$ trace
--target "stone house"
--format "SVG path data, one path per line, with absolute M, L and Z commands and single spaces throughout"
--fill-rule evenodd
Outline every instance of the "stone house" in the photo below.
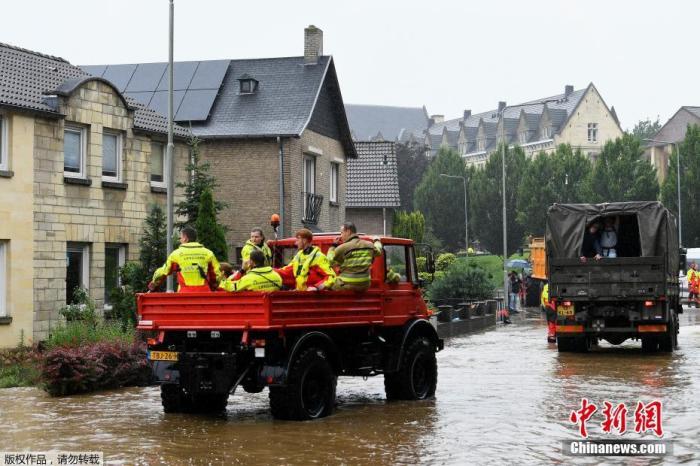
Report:
M 59 317 L 58 310 L 72 300 L 75 286 L 85 287 L 100 309 L 107 304 L 109 290 L 118 285 L 117 268 L 126 261 L 138 259 L 138 244 L 149 205 L 166 201 L 163 155 L 167 131 L 167 119 L 126 97 L 108 80 L 91 76 L 65 60 L 0 43 L 0 347 L 45 338 Z M 176 164 L 180 181 L 189 153 L 184 128 L 176 128 Z
M 436 145 L 453 148 L 460 153 L 468 165 L 483 165 L 502 140 L 511 145 L 520 145 L 530 157 L 542 151 L 550 153 L 560 144 L 569 144 L 595 160 L 606 141 L 621 137 L 623 133 L 614 108 L 609 108 L 592 82 L 585 88 L 576 90 L 570 85 L 565 86 L 564 93 L 509 106 L 504 102 L 499 102 L 497 109 L 475 114 L 466 109 L 460 118 L 436 122 L 429 127 L 425 140 L 432 153 L 436 152 Z
M 357 158 L 348 160 L 347 166 L 348 178 L 346 214 L 346 219 L 355 223 L 359 231 L 369 234 L 384 235 L 391 235 L 394 211 L 400 207 L 399 185 L 398 181 L 397 160 L 394 142 L 371 141 L 365 142 L 355 141 Z
M 298 57 L 190 62 L 179 62 L 174 65 L 176 110 L 174 119 L 203 141 L 200 146 L 203 158 L 209 161 L 219 184 L 215 197 L 228 203 L 219 220 L 228 227 L 227 238 L 233 261 L 238 261 L 241 248 L 253 227 L 262 227 L 268 238 L 273 234 L 269 221 L 271 214 L 278 213 L 282 216 L 281 234 L 289 235 L 299 228 L 307 227 L 315 231 L 335 230 L 345 219 L 347 160 L 356 156 L 333 59 L 323 54 L 323 32 L 311 25 L 304 32 L 304 55 Z M 114 81 L 122 92 L 156 111 L 164 108 L 163 81 L 167 67 L 165 63 L 83 66 L 85 71 Z
M 663 182 L 668 174 L 669 166 L 669 158 L 674 149 L 673 143 L 681 143 L 685 138 L 686 132 L 689 125 L 700 125 L 700 107 L 692 106 L 683 106 L 667 121 L 653 138 L 655 142 L 649 142 L 645 151 L 645 156 L 656 169 L 659 182 Z

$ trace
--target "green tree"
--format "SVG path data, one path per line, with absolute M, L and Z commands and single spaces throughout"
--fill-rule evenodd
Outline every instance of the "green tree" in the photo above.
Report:
M 184 170 L 190 175 L 186 183 L 177 183 L 177 187 L 184 189 L 184 199 L 177 204 L 175 212 L 176 216 L 184 220 L 176 221 L 176 227 L 181 228 L 188 226 L 194 226 L 197 222 L 201 197 L 206 190 L 213 192 L 218 185 L 215 178 L 210 172 L 211 167 L 208 162 L 202 161 L 199 147 L 200 141 L 195 135 L 189 140 L 190 150 L 190 161 Z M 214 207 L 217 214 L 227 206 L 224 202 L 214 201 Z
M 414 207 L 414 192 L 430 164 L 430 160 L 426 155 L 426 146 L 422 143 L 414 142 L 396 143 L 396 149 L 397 165 L 400 199 L 402 209 L 409 210 Z
M 689 125 L 684 139 L 679 146 L 681 154 L 680 160 L 681 164 L 680 170 L 682 214 L 682 227 L 683 245 L 689 247 L 700 247 L 700 217 L 694 214 L 700 210 L 700 193 L 697 188 L 697 184 L 700 179 L 700 127 L 696 125 Z M 667 176 L 662 185 L 661 192 L 662 203 L 677 215 L 678 210 L 677 191 L 677 165 L 678 155 L 675 148 L 669 159 L 669 168 Z
M 592 171 L 591 161 L 578 149 L 574 151 L 571 146 L 562 144 L 551 155 L 542 152 L 534 157 L 524 170 L 518 187 L 517 210 L 517 221 L 523 227 L 526 234 L 539 235 L 544 235 L 547 208 L 554 203 L 581 203 L 590 201 L 590 178 Z
M 399 211 L 395 213 L 392 229 L 392 235 L 395 237 L 412 239 L 417 243 L 422 243 L 425 232 L 425 219 L 423 215 L 420 211 L 408 212 Z
M 662 126 L 658 116 L 656 120 L 652 122 L 648 117 L 646 120 L 640 120 L 634 127 L 631 134 L 637 138 L 640 142 L 644 143 L 644 139 L 652 139 L 658 133 Z
M 167 232 L 166 217 L 164 212 L 160 205 L 154 204 L 151 208 L 144 222 L 144 231 L 139 243 L 140 248 L 139 259 L 146 281 L 150 279 L 157 268 L 161 267 L 165 262 L 167 258 Z M 146 283 L 143 283 L 143 287 L 134 285 L 137 291 L 144 291 Z
M 461 180 L 449 179 L 439 176 L 443 174 L 458 176 L 466 176 L 465 164 L 456 151 L 446 148 L 441 148 L 435 159 L 430 165 L 415 191 L 415 207 L 423 213 L 427 224 L 434 235 L 449 249 L 457 249 L 464 239 L 464 210 L 463 206 L 464 188 Z
M 223 227 L 217 222 L 215 204 L 211 191 L 207 188 L 202 194 L 199 206 L 199 212 L 195 226 L 198 234 L 198 241 L 203 245 L 212 251 L 219 261 L 228 261 L 228 249 L 225 238 L 225 233 Z
M 481 243 L 483 247 L 495 253 L 502 253 L 503 231 L 502 198 L 502 146 L 490 154 L 485 166 L 475 170 L 469 184 L 469 193 L 471 201 L 470 217 L 469 222 L 473 229 L 476 237 Z M 517 220 L 517 200 L 520 178 L 527 169 L 528 161 L 523 150 L 519 146 L 506 150 L 506 201 L 508 240 L 508 256 L 522 246 L 525 234 L 525 230 Z
M 591 181 L 592 201 L 600 202 L 657 200 L 659 193 L 659 184 L 656 177 L 656 170 L 649 162 L 643 159 L 643 150 L 638 139 L 630 134 L 625 134 L 621 137 L 606 143 L 594 166 Z

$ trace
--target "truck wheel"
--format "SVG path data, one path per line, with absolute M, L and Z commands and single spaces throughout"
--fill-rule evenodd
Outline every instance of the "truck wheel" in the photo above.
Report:
M 642 347 L 642 351 L 645 353 L 652 353 L 657 351 L 658 347 L 658 340 L 654 337 L 641 337 Z
M 579 336 L 574 339 L 575 350 L 576 352 L 585 353 L 589 352 L 591 349 L 591 338 L 587 336 Z
M 323 350 L 315 346 L 302 352 L 293 362 L 288 377 L 287 385 L 281 387 L 271 386 L 269 394 L 270 404 L 273 418 L 289 420 L 308 420 L 322 418 L 332 413 L 335 404 L 337 377 Z
M 198 394 L 193 396 L 192 405 L 192 411 L 198 413 L 205 413 L 214 414 L 224 412 L 226 409 L 229 393 L 225 393 L 223 394 Z
M 677 345 L 677 337 L 678 331 L 677 320 L 675 312 L 670 311 L 670 316 L 666 332 L 660 337 L 659 342 L 659 350 L 663 352 L 673 352 Z
M 163 384 L 161 387 L 161 399 L 163 408 L 165 413 L 181 413 L 190 412 L 192 409 L 192 405 L 187 395 L 183 390 L 180 385 L 174 384 Z
M 574 337 L 557 337 L 557 348 L 558 352 L 570 352 L 574 351 Z
M 433 397 L 436 391 L 437 379 L 437 363 L 433 346 L 427 338 L 421 337 L 412 341 L 406 349 L 398 372 L 384 375 L 385 391 L 388 400 L 419 400 Z

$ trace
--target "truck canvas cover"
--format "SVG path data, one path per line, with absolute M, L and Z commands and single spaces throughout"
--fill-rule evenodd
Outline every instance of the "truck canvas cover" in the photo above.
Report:
M 604 216 L 636 215 L 639 231 L 641 257 L 660 257 L 666 259 L 666 269 L 670 271 L 678 270 L 679 254 L 676 219 L 659 201 L 638 201 L 636 202 L 618 202 L 598 204 L 553 204 L 548 211 L 546 230 L 546 250 L 549 258 L 579 258 L 585 230 L 591 221 Z

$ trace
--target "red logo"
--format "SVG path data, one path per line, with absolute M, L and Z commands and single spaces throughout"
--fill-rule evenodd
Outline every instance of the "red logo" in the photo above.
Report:
M 645 404 L 638 400 L 634 414 L 634 432 L 641 434 L 651 431 L 658 437 L 663 437 L 662 414 L 662 401 L 655 400 Z M 603 433 L 622 435 L 627 431 L 627 418 L 628 410 L 625 403 L 614 404 L 606 400 L 602 412 L 604 419 L 601 425 Z M 587 423 L 598 410 L 596 405 L 589 402 L 587 398 L 582 398 L 580 409 L 571 412 L 569 418 L 570 423 L 578 425 L 579 433 L 582 438 L 588 438 Z

